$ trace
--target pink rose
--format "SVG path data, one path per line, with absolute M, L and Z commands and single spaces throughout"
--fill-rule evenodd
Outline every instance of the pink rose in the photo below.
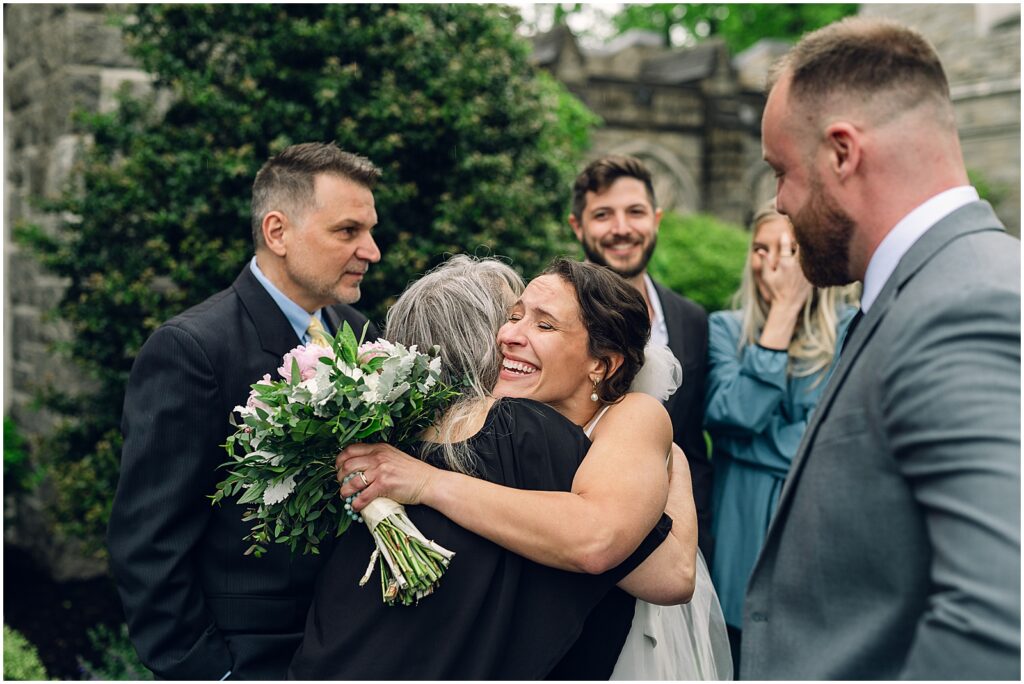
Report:
M 393 350 L 393 345 L 385 340 L 378 340 L 378 341 L 365 343 L 358 348 L 358 362 L 363 365 L 375 358 L 389 356 Z
M 315 376 L 320 357 L 327 356 L 333 356 L 333 351 L 328 348 L 313 344 L 305 346 L 299 345 L 284 355 L 282 366 L 278 368 L 278 373 L 287 381 L 292 381 L 292 373 L 293 359 L 297 361 L 300 374 L 300 380 L 305 381 Z

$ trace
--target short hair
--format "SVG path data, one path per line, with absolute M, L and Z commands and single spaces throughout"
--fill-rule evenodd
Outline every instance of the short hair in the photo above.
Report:
M 457 254 L 410 284 L 387 313 L 385 338 L 406 345 L 416 344 L 423 351 L 436 344 L 441 346 L 441 381 L 460 387 L 462 396 L 448 411 L 439 432 L 442 451 L 450 467 L 458 472 L 472 472 L 468 460 L 472 454 L 453 443 L 449 436 L 456 433 L 459 425 L 467 418 L 475 401 L 491 395 L 501 369 L 501 355 L 497 340 L 498 331 L 507 319 L 509 310 L 523 292 L 524 284 L 521 278 L 510 266 L 494 258 L 478 258 Z
M 827 100 L 840 96 L 853 96 L 859 102 L 878 94 L 884 94 L 885 100 L 871 102 L 872 109 L 884 119 L 929 100 L 947 115 L 948 123 L 954 122 L 948 82 L 940 60 L 933 46 L 917 31 L 891 20 L 856 17 L 849 17 L 808 34 L 774 65 L 768 85 L 769 92 L 783 73 L 791 76 L 790 97 L 806 105 L 808 110 L 819 111 Z
M 270 211 L 280 210 L 297 215 L 313 207 L 315 202 L 315 176 L 322 174 L 332 174 L 349 180 L 372 191 L 380 177 L 380 170 L 367 158 L 342 150 L 333 143 L 308 142 L 289 146 L 263 164 L 256 176 L 253 184 L 251 206 L 251 223 L 254 246 L 257 250 L 264 245 L 262 230 L 263 220 Z
M 657 207 L 651 172 L 641 160 L 633 156 L 617 155 L 608 155 L 592 161 L 576 178 L 573 186 L 572 213 L 578 221 L 582 221 L 582 215 L 586 205 L 586 196 L 588 192 L 600 193 L 605 191 L 617 180 L 624 177 L 640 180 L 644 184 L 652 209 Z
M 588 335 L 588 353 L 605 363 L 606 368 L 610 368 L 612 354 L 620 354 L 624 361 L 615 373 L 604 378 L 597 388 L 598 397 L 607 404 L 617 401 L 628 392 L 632 382 L 644 362 L 646 345 L 650 336 L 651 325 L 647 305 L 642 295 L 623 278 L 606 267 L 559 256 L 549 265 L 542 275 L 556 275 L 573 288 L 581 314 L 581 319 Z

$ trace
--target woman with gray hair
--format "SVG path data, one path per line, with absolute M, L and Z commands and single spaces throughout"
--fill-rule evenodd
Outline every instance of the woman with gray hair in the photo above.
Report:
M 375 591 L 357 587 L 373 542 L 363 527 L 351 529 L 339 539 L 317 583 L 303 641 L 292 662 L 288 676 L 300 679 L 539 679 L 551 674 L 583 632 L 585 620 L 616 584 L 644 598 L 679 602 L 692 592 L 692 579 L 674 569 L 686 565 L 686 549 L 669 531 L 673 521 L 663 514 L 668 486 L 663 463 L 672 435 L 665 415 L 665 425 L 634 446 L 656 470 L 642 515 L 613 510 L 613 514 L 631 516 L 631 547 L 612 564 L 588 575 L 545 566 L 506 550 L 461 527 L 435 509 L 411 505 L 407 513 L 423 533 L 457 552 L 439 590 L 411 609 L 385 606 Z M 386 338 L 408 345 L 441 345 L 444 380 L 453 384 L 464 380 L 462 396 L 424 437 L 414 461 L 441 472 L 469 474 L 473 479 L 546 494 L 570 496 L 590 444 L 582 431 L 549 406 L 524 398 L 495 399 L 490 392 L 503 370 L 495 335 L 524 289 L 516 273 L 499 261 L 457 256 L 409 286 L 389 313 Z M 591 392 L 587 366 L 562 364 L 563 379 L 574 378 L 560 393 Z M 678 514 L 683 528 L 694 527 L 692 503 Z M 622 633 L 629 629 L 630 613 L 620 613 Z M 576 344 L 570 352 L 586 359 L 586 348 Z M 651 407 L 641 399 L 634 409 L 634 416 Z M 370 484 L 381 473 L 367 469 Z
M 789 467 L 836 358 L 838 345 L 855 310 L 848 302 L 852 295 L 847 288 L 815 288 L 806 280 L 797 258 L 797 246 L 789 219 L 777 212 L 773 200 L 760 207 L 752 222 L 751 243 L 740 287 L 733 300 L 733 310 L 713 313 L 709 318 L 709 358 L 705 424 L 711 436 L 715 472 L 713 498 L 715 553 L 711 573 L 724 610 L 737 671 L 746 584 L 764 539 Z

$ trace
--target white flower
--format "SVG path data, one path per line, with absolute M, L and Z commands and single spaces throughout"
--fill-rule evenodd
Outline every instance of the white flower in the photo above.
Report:
M 386 398 L 386 402 L 393 402 L 410 389 L 410 385 L 407 381 L 402 383 L 393 388 L 388 394 Z
M 269 485 L 263 493 L 263 498 L 264 504 L 269 506 L 285 501 L 295 488 L 295 475 L 293 474 L 281 482 Z
M 337 367 L 341 374 L 354 380 L 357 381 L 365 377 L 363 372 L 358 366 L 352 366 L 342 361 L 338 361 Z
M 381 377 L 377 374 L 369 374 L 364 377 L 365 390 L 357 397 L 353 399 L 352 408 L 358 408 L 359 404 L 364 402 L 369 405 L 378 404 L 383 400 L 381 393 Z
M 441 371 L 441 356 L 436 356 L 429 362 L 428 369 L 429 370 L 428 375 L 423 385 L 423 390 L 428 391 L 436 383 Z

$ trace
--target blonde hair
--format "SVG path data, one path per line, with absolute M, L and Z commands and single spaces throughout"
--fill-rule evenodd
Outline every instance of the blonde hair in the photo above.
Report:
M 507 264 L 492 258 L 477 258 L 457 254 L 409 285 L 387 313 L 385 338 L 407 345 L 415 344 L 422 350 L 440 344 L 442 364 L 441 380 L 459 388 L 462 395 L 446 411 L 442 419 L 435 425 L 437 445 L 429 443 L 423 453 L 439 448 L 448 467 L 457 472 L 469 473 L 473 471 L 472 455 L 465 441 L 455 439 L 477 415 L 484 400 L 490 397 L 500 371 L 501 359 L 496 339 L 498 330 L 507 319 L 508 311 L 525 288 L 521 277 Z
M 804 304 L 787 351 L 789 358 L 787 371 L 790 376 L 799 377 L 809 376 L 820 372 L 831 364 L 835 356 L 839 315 L 839 307 L 845 304 L 853 304 L 858 300 L 859 285 L 838 287 L 814 288 Z M 765 324 L 770 306 L 758 289 L 751 266 L 752 250 L 748 249 L 746 261 L 740 287 L 732 299 L 732 309 L 740 311 L 742 324 L 738 345 L 739 350 L 757 342 Z M 762 224 L 775 219 L 789 220 L 776 210 L 774 198 L 763 205 L 754 216 L 751 226 L 751 244 Z

